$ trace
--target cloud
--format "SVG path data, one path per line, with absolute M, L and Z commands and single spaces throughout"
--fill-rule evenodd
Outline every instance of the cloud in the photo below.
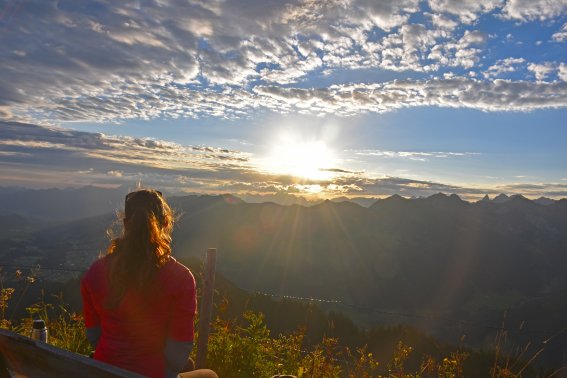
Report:
M 309 88 L 310 80 L 319 75 L 362 70 L 373 72 L 417 73 L 413 91 L 418 103 L 425 77 L 433 82 L 451 74 L 447 69 L 468 70 L 477 77 L 493 78 L 513 66 L 491 61 L 487 53 L 488 37 L 477 24 L 483 15 L 497 15 L 522 22 L 557 17 L 564 13 L 567 1 L 487 0 L 380 0 L 314 0 L 188 1 L 168 2 L 148 0 L 141 5 L 133 0 L 127 0 L 116 3 L 62 2 L 54 0 L 29 0 L 7 13 L 2 28 L 2 49 L 0 63 L 0 118 L 58 122 L 65 121 L 115 122 L 126 119 L 218 117 L 222 119 L 248 116 L 258 109 L 280 109 L 286 102 L 272 102 L 273 96 L 261 96 L 262 88 L 279 87 L 283 92 L 289 87 Z M 319 109 L 310 109 L 310 103 L 297 102 L 292 106 L 302 112 L 318 113 Z M 389 86 L 369 75 L 369 84 Z M 552 37 L 557 41 L 563 41 L 561 30 Z M 435 105 L 443 104 L 445 98 L 430 101 Z M 482 84 L 484 91 L 490 90 L 492 82 Z M 482 110 L 501 110 L 497 108 L 481 106 Z M 559 106 L 553 101 L 547 107 Z M 460 106 L 456 101 L 448 106 Z M 527 83 L 517 82 L 519 88 Z M 543 62 L 529 62 L 539 66 Z M 565 62 L 553 62 L 556 66 Z
M 408 197 L 426 197 L 440 192 L 450 194 L 457 194 L 466 198 L 469 197 L 474 198 L 489 193 L 493 193 L 492 189 L 486 189 L 470 188 L 427 181 L 396 177 L 375 178 L 353 177 L 338 178 L 333 184 L 337 188 L 346 189 L 343 194 L 355 194 L 359 196 L 387 196 L 395 194 L 399 194 Z
M 394 27 L 402 25 L 406 23 L 411 13 L 416 13 L 419 9 L 419 0 L 386 0 L 382 1 L 366 0 L 361 0 L 356 3 L 361 9 L 364 15 L 367 15 L 368 19 L 375 25 L 385 30 L 389 30 Z
M 399 158 L 412 160 L 419 161 L 426 161 L 431 158 L 465 157 L 470 156 L 479 155 L 479 153 L 465 152 L 427 152 L 405 151 L 397 151 L 375 150 L 353 150 L 352 153 L 359 156 L 372 156 L 388 158 Z
M 502 10 L 502 14 L 505 18 L 518 20 L 521 21 L 527 21 L 538 20 L 543 21 L 564 14 L 567 10 L 567 0 L 555 0 L 551 1 L 547 0 L 508 0 Z
M 536 80 L 540 81 L 544 80 L 550 75 L 554 72 L 555 68 L 552 62 L 545 62 L 545 63 L 539 64 L 532 63 L 528 64 L 528 70 L 534 73 Z
M 364 176 L 360 174 L 338 176 L 331 181 L 327 181 L 315 183 L 308 182 L 302 183 L 283 183 L 271 181 L 258 181 L 250 182 L 228 181 L 216 187 L 219 192 L 230 192 L 255 201 L 259 199 L 273 200 L 279 197 L 289 199 L 289 195 L 297 196 L 318 194 L 328 197 L 350 196 L 381 197 L 399 194 L 408 197 L 426 197 L 436 193 L 458 194 L 466 198 L 479 198 L 487 194 L 499 193 L 490 189 L 469 188 L 433 182 L 396 177 L 373 178 Z
M 372 177 L 362 171 L 352 171 L 338 167 L 327 168 L 333 174 L 331 178 L 324 180 L 310 180 L 258 171 L 253 162 L 253 156 L 245 152 L 210 146 L 184 146 L 166 141 L 143 138 L 122 137 L 14 122 L 0 122 L 0 179 L 5 184 L 41 187 L 94 185 L 107 186 L 130 185 L 139 182 L 149 186 L 158 187 L 173 193 L 191 192 L 206 193 L 260 194 L 273 195 L 310 195 L 319 194 L 326 197 L 346 196 L 385 196 L 398 193 L 407 196 L 427 196 L 439 192 L 459 194 L 465 198 L 475 198 L 500 192 L 517 193 L 533 196 L 543 195 L 557 197 L 567 190 L 567 184 L 511 184 L 500 187 L 486 188 L 471 187 L 399 177 Z M 359 150 L 358 154 L 390 158 L 421 159 L 464 158 L 475 154 L 468 152 L 400 152 L 376 150 Z
M 196 177 L 223 175 L 227 177 L 246 175 L 251 168 L 248 162 L 249 154 L 242 152 L 211 147 L 195 146 L 184 146 L 171 142 L 146 138 L 139 138 L 110 136 L 98 133 L 90 133 L 58 128 L 11 122 L 0 122 L 0 144 L 3 150 L 15 153 L 11 156 L 3 156 L 3 163 L 12 166 L 23 164 L 32 167 L 53 167 L 70 172 L 81 171 L 91 173 L 99 173 L 117 178 L 126 177 L 130 174 L 144 172 L 156 172 L 169 175 L 186 175 Z
M 7 119 L 12 117 L 12 114 L 10 108 L 6 106 L 0 106 L 0 119 Z
M 554 198 L 567 197 L 567 184 L 557 183 L 541 183 L 527 184 L 523 183 L 521 184 L 510 184 L 504 185 L 497 187 L 498 190 L 505 193 L 520 194 L 533 198 L 544 196 Z
M 503 74 L 515 72 L 517 70 L 517 66 L 525 63 L 527 61 L 523 58 L 506 58 L 497 61 L 487 69 L 484 73 L 484 78 L 493 78 L 501 76 Z
M 458 22 L 450 18 L 440 14 L 436 14 L 426 13 L 425 15 L 431 18 L 431 23 L 436 27 L 439 29 L 452 31 L 453 30 L 459 26 Z
M 553 83 L 501 80 L 483 81 L 457 77 L 447 79 L 417 80 L 402 80 L 373 84 L 347 84 L 311 89 L 265 85 L 256 85 L 249 90 L 227 89 L 222 91 L 208 90 L 196 90 L 172 86 L 151 91 L 141 97 L 134 93 L 123 92 L 119 95 L 101 98 L 85 96 L 78 99 L 58 99 L 47 107 L 54 118 L 65 121 L 92 120 L 111 122 L 122 119 L 150 119 L 158 117 L 185 117 L 196 118 L 207 116 L 230 119 L 250 116 L 256 110 L 267 110 L 286 113 L 294 111 L 316 115 L 334 113 L 345 116 L 369 112 L 381 113 L 406 107 L 424 106 L 457 107 L 477 109 L 485 111 L 527 111 L 535 109 L 565 107 L 567 90 L 564 83 Z M 541 81 L 554 71 L 547 65 L 531 64 L 531 69 Z M 42 109 L 38 103 L 36 110 Z
M 567 82 L 567 64 L 563 63 L 561 63 L 558 68 L 558 75 L 561 80 L 565 82 Z
M 107 173 L 109 176 L 118 177 L 123 177 L 124 173 L 123 171 L 115 170 L 110 170 L 112 171 L 108 171 Z
M 552 40 L 556 42 L 564 42 L 567 38 L 567 23 L 564 23 L 560 31 L 557 32 L 552 35 Z
M 547 0 L 429 0 L 428 3 L 432 10 L 438 13 L 446 13 L 457 16 L 462 23 L 469 24 L 477 21 L 482 15 L 492 13 L 501 18 L 525 22 L 537 20 L 542 21 L 563 15 L 567 9 L 567 0 L 555 0 L 551 1 Z
M 343 169 L 337 168 L 327 168 L 325 169 L 319 169 L 322 171 L 332 172 L 336 173 L 347 174 L 357 174 L 362 172 L 356 171 L 351 171 Z
M 432 10 L 439 13 L 447 13 L 458 16 L 461 22 L 469 24 L 475 21 L 481 14 L 490 12 L 498 7 L 502 4 L 502 0 L 429 0 L 428 3 Z
M 535 83 L 524 81 L 495 80 L 490 82 L 457 77 L 452 79 L 437 79 L 417 82 L 402 80 L 378 84 L 333 85 L 327 88 L 309 89 L 266 86 L 259 86 L 254 89 L 257 94 L 266 98 L 267 104 L 277 104 L 280 109 L 295 109 L 308 108 L 315 113 L 319 112 L 349 115 L 365 112 L 374 112 L 381 113 L 406 107 L 427 106 L 456 107 L 469 108 L 487 111 L 524 111 L 536 109 L 563 107 L 567 105 L 567 84 L 563 82 Z

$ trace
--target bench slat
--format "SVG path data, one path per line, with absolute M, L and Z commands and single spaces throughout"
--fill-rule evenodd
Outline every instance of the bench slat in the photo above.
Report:
M 50 345 L 15 333 L 4 329 L 0 329 L 0 351 L 1 355 L 0 364 L 0 378 L 13 376 L 54 378 L 59 377 L 87 377 L 94 376 L 104 378 L 141 378 L 141 375 L 91 359 L 85 356 L 70 352 Z M 6 368 L 10 370 L 12 374 L 7 373 Z

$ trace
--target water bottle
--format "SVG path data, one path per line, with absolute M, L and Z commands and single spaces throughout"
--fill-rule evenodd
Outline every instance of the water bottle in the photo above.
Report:
M 45 321 L 41 319 L 37 319 L 33 321 L 33 326 L 31 338 L 37 340 L 48 343 L 47 342 L 48 337 L 47 333 L 47 329 L 45 323 Z

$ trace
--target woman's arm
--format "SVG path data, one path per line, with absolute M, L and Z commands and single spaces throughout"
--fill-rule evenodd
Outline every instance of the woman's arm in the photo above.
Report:
M 164 353 L 168 367 L 171 370 L 175 372 L 180 372 L 187 363 L 190 354 L 193 348 L 193 341 L 176 341 L 167 337 Z
M 96 346 L 100 337 L 101 333 L 101 329 L 98 325 L 97 327 L 86 328 L 86 336 L 88 340 L 92 347 L 96 348 Z
M 193 348 L 194 330 L 194 319 L 196 312 L 196 290 L 195 279 L 189 270 L 185 268 L 182 273 L 176 280 L 175 291 L 172 299 L 168 335 L 167 335 L 164 353 L 168 367 L 172 371 L 179 372 L 185 365 Z
M 86 336 L 90 344 L 95 348 L 98 341 L 101 333 L 100 324 L 100 319 L 96 311 L 91 294 L 89 290 L 87 282 L 86 283 L 86 276 L 81 282 L 81 291 L 83 302 L 83 313 L 86 330 Z

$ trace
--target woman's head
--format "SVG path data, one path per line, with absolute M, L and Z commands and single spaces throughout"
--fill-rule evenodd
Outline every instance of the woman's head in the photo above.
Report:
M 128 288 L 144 289 L 151 281 L 155 272 L 167 262 L 171 253 L 171 234 L 173 226 L 173 215 L 171 209 L 159 191 L 148 189 L 143 189 L 129 193 L 125 199 L 125 208 L 123 221 L 124 227 L 123 234 L 112 241 L 107 252 L 110 259 L 110 266 L 111 304 L 116 305 Z
M 160 233 L 162 237 L 170 238 L 173 222 L 173 217 L 171 209 L 162 196 L 161 192 L 150 189 L 137 190 L 126 195 L 125 201 L 124 222 L 124 236 L 129 236 L 130 233 L 134 237 L 139 237 L 140 228 L 148 225 L 155 227 L 155 231 Z

